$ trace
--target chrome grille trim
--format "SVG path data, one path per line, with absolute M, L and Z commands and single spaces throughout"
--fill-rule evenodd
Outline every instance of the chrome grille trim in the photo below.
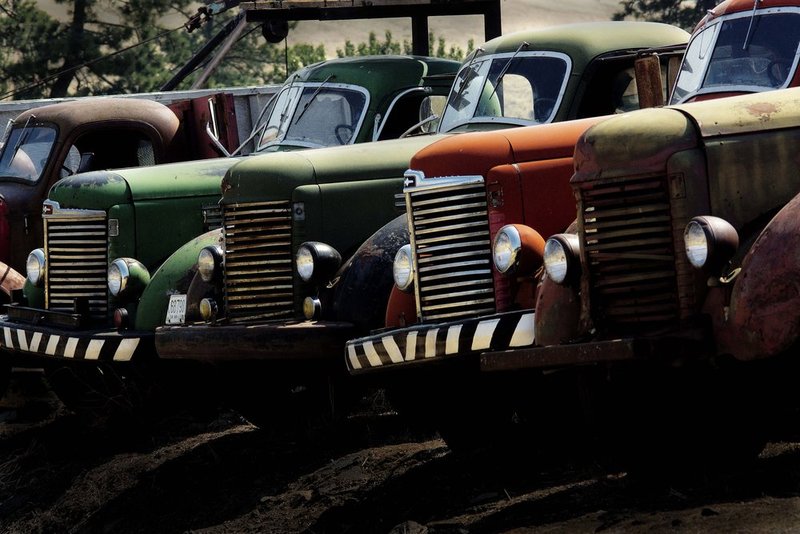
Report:
M 405 193 L 416 277 L 415 294 L 419 319 L 425 321 L 471 317 L 495 312 L 494 283 L 491 265 L 491 242 L 484 180 L 482 176 L 459 176 L 427 178 L 420 172 L 407 171 Z
M 93 320 L 103 322 L 108 320 L 108 296 L 107 279 L 108 257 L 108 228 L 106 212 L 98 210 L 81 210 L 61 209 L 56 202 L 46 201 L 43 218 L 45 237 L 45 252 L 47 260 L 45 279 L 45 307 L 50 310 L 68 312 L 76 312 L 76 300 L 80 299 L 88 304 L 89 315 Z
M 584 265 L 588 271 L 588 285 L 594 326 L 604 332 L 612 334 L 636 334 L 644 330 L 674 325 L 681 319 L 681 300 L 678 288 L 673 214 L 668 176 L 649 176 L 627 177 L 605 183 L 591 183 L 581 188 L 579 212 Z
M 224 205 L 222 211 L 225 248 L 225 257 L 223 271 L 225 317 L 232 323 L 243 323 L 257 320 L 289 318 L 294 317 L 292 242 L 291 238 L 292 216 L 290 201 L 272 201 L 266 202 L 239 203 Z

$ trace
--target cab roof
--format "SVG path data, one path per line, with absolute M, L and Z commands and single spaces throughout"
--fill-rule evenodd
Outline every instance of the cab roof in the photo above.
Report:
M 179 127 L 180 122 L 176 115 L 166 106 L 152 100 L 128 98 L 98 97 L 87 97 L 81 99 L 42 106 L 21 113 L 15 120 L 16 125 L 23 125 L 29 118 L 38 123 L 46 122 L 56 124 L 61 131 L 68 132 L 92 123 L 133 122 L 149 124 L 159 131 L 165 139 L 172 137 Z
M 486 54 L 511 53 L 517 50 L 522 42 L 528 42 L 527 50 L 563 52 L 570 56 L 577 70 L 598 56 L 611 52 L 685 44 L 690 36 L 687 32 L 677 27 L 661 23 L 628 21 L 609 21 L 603 22 L 575 23 L 513 33 L 493 39 L 482 46 Z

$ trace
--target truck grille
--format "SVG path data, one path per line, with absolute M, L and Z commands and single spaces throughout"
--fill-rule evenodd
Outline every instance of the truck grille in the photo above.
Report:
M 433 185 L 406 189 L 410 227 L 416 274 L 415 287 L 418 311 L 421 320 L 451 319 L 491 313 L 495 311 L 494 287 L 491 266 L 491 244 L 485 187 L 482 178 L 477 184 L 475 177 L 464 178 L 466 183 L 452 183 L 458 179 L 450 177 L 446 179 L 447 184 L 440 187 Z
M 90 215 L 77 211 L 61 210 L 55 215 L 44 217 L 47 265 L 46 284 L 46 307 L 51 310 L 68 312 L 83 311 L 87 305 L 91 319 L 105 321 L 108 317 L 108 304 L 107 273 L 108 263 L 107 220 L 105 215 L 94 211 Z
M 289 201 L 275 201 L 232 204 L 223 206 L 224 235 L 225 239 L 224 292 L 226 315 L 230 322 L 236 323 L 262 319 L 288 318 L 294 316 L 292 274 L 293 263 L 291 239 L 291 210 Z
M 680 317 L 680 308 L 669 184 L 666 176 L 655 176 L 601 184 L 594 183 L 580 191 L 580 215 L 584 231 L 582 237 L 585 264 L 588 270 L 592 315 L 596 329 L 614 333 L 635 333 L 649 327 L 673 325 Z

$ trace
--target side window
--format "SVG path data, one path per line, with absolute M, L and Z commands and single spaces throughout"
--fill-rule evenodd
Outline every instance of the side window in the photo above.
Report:
M 527 78 L 514 74 L 507 74 L 502 80 L 501 85 L 503 92 L 503 116 L 510 118 L 517 118 L 525 120 L 529 120 L 535 118 L 534 111 L 534 89 Z
M 78 159 L 87 154 L 92 154 L 91 167 L 82 171 L 144 166 L 156 164 L 156 151 L 152 141 L 140 132 L 128 129 L 116 130 L 107 130 L 103 129 L 85 134 L 76 141 L 74 148 L 79 152 Z M 71 148 L 70 154 L 74 153 Z
M 596 63 L 597 67 L 588 84 L 578 112 L 578 118 L 582 118 L 606 115 L 639 109 L 639 102 L 634 69 L 630 61 L 607 61 Z
M 390 112 L 389 116 L 385 118 L 378 140 L 393 139 L 397 138 L 415 125 L 420 124 L 419 129 L 411 134 L 434 132 L 438 126 L 438 118 L 441 118 L 447 98 L 443 95 L 427 95 L 421 91 L 410 93 L 403 97 L 395 103 Z M 437 118 L 421 124 L 434 114 Z

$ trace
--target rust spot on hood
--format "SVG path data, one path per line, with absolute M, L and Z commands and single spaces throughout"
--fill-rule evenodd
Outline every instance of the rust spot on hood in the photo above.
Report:
M 772 103 L 764 102 L 762 103 L 757 103 L 749 105 L 746 108 L 747 112 L 756 117 L 759 117 L 763 121 L 769 120 L 771 115 L 779 111 L 777 106 Z

